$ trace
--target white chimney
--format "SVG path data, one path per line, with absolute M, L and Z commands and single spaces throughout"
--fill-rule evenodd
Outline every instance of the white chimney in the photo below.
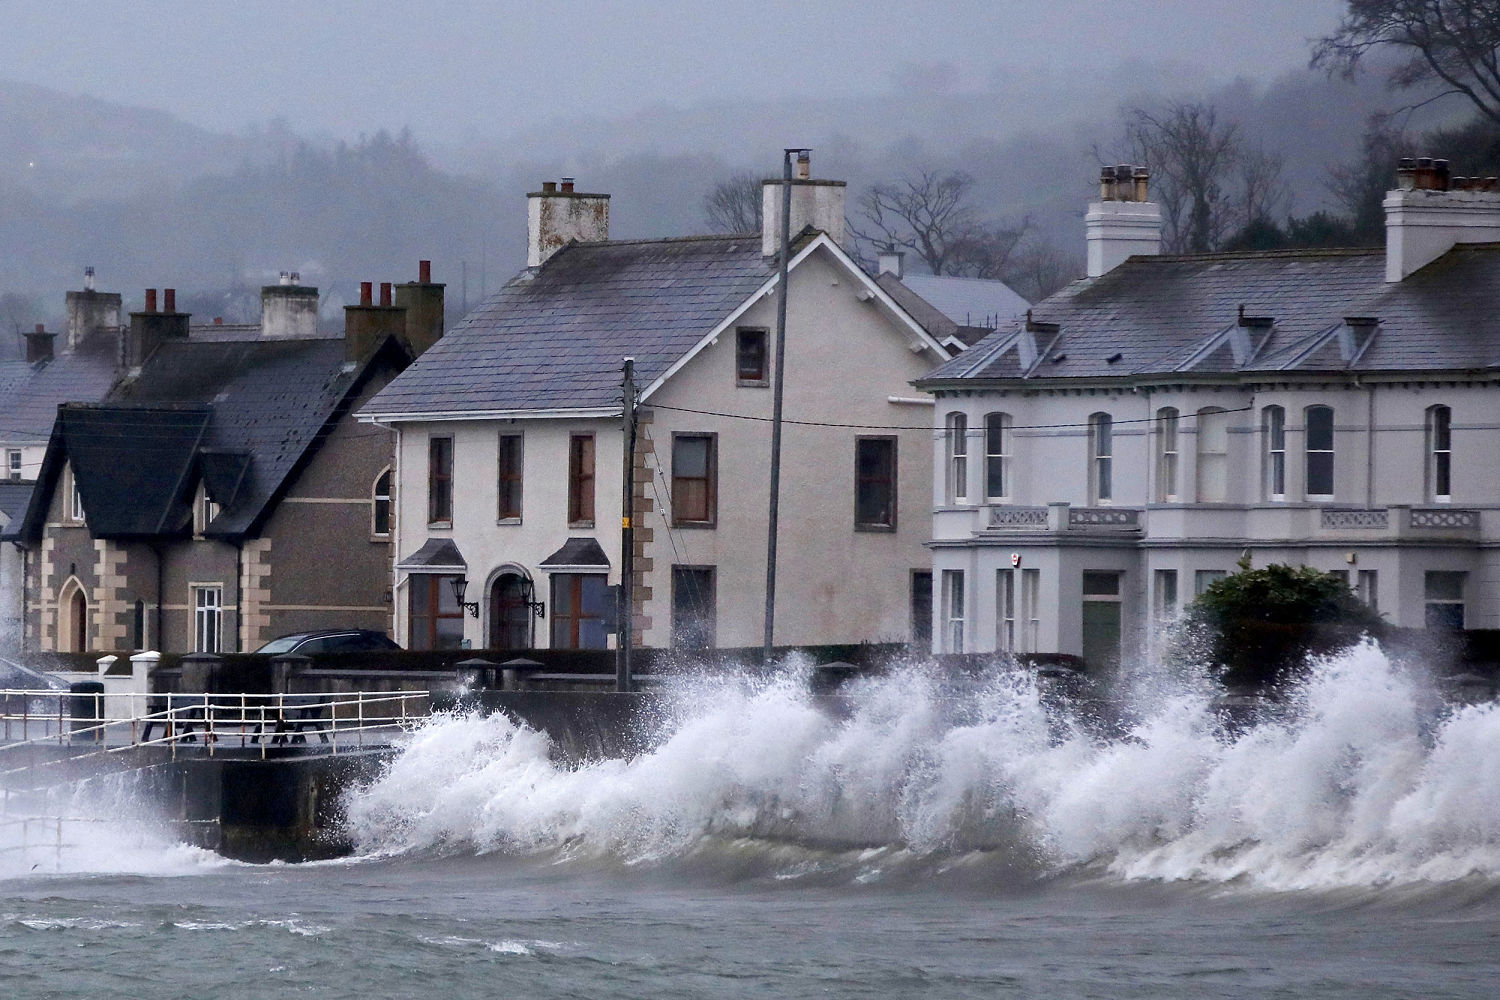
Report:
M 828 234 L 836 243 L 843 245 L 846 239 L 845 220 L 845 198 L 847 182 L 839 180 L 820 180 L 811 178 L 809 153 L 798 155 L 791 184 L 791 218 L 790 231 L 793 238 L 808 226 Z M 768 179 L 762 182 L 762 251 L 766 257 L 779 253 L 782 240 L 781 227 L 781 208 L 782 180 Z
M 277 284 L 262 286 L 261 338 L 266 339 L 309 339 L 318 337 L 318 288 L 295 283 L 299 276 L 288 272 L 282 272 Z
M 877 274 L 891 274 L 899 279 L 904 277 L 904 253 L 900 251 L 893 251 L 881 252 L 878 256 L 878 263 Z
M 563 178 L 560 186 L 554 182 L 544 182 L 541 191 L 528 193 L 528 238 L 527 267 L 537 267 L 569 242 L 601 242 L 609 239 L 609 194 L 576 192 L 572 178 Z
M 1447 160 L 1403 159 L 1398 163 L 1398 185 L 1384 200 L 1387 241 L 1386 256 L 1386 282 L 1398 282 L 1440 256 L 1457 244 L 1500 241 L 1500 182 L 1495 178 L 1449 178 Z
M 1087 247 L 1087 276 L 1097 277 L 1108 272 L 1133 255 L 1159 255 L 1163 222 L 1160 207 L 1149 200 L 1149 172 L 1145 167 L 1121 166 L 1101 168 L 1100 200 L 1090 204 L 1085 220 Z

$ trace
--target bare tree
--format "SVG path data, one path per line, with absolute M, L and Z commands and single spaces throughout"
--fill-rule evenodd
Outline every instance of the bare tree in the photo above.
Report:
M 1012 255 L 1004 278 L 1010 287 L 1029 302 L 1037 302 L 1051 295 L 1082 274 L 1085 270 L 1083 262 L 1076 254 L 1065 253 L 1049 243 L 1035 242 L 1028 240 Z
M 851 222 L 850 229 L 861 242 L 879 252 L 903 249 L 917 254 L 933 275 L 956 275 L 997 279 L 1004 273 L 1009 257 L 1031 224 L 1028 219 L 1016 224 L 1003 224 L 981 219 L 970 198 L 974 179 L 962 171 L 941 172 L 924 169 L 894 182 L 875 185 L 857 199 L 858 224 Z
M 1391 84 L 1404 88 L 1435 84 L 1440 94 L 1461 94 L 1485 117 L 1500 124 L 1500 0 L 1347 0 L 1346 11 L 1335 33 L 1318 40 L 1311 63 L 1352 77 L 1367 53 L 1392 52 L 1401 58 L 1389 72 Z
M 1199 103 L 1177 103 L 1156 114 L 1139 108 L 1131 111 L 1125 134 L 1135 160 L 1152 171 L 1155 200 L 1162 206 L 1165 226 L 1164 250 L 1174 253 L 1204 253 L 1215 249 L 1231 227 L 1231 200 L 1224 183 L 1241 160 L 1238 123 L 1220 123 L 1213 106 Z
M 703 207 L 706 222 L 714 232 L 739 233 L 759 232 L 762 227 L 762 179 L 752 172 L 737 172 L 716 185 L 704 198 Z
M 1273 222 L 1286 216 L 1290 206 L 1290 191 L 1283 175 L 1284 158 L 1278 153 L 1268 153 L 1260 149 L 1247 149 L 1240 154 L 1238 171 L 1240 184 L 1238 222 L 1242 229 L 1260 222 Z

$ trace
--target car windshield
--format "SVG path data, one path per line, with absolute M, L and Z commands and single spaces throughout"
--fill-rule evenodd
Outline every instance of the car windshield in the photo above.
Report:
M 299 635 L 279 638 L 271 641 L 256 650 L 257 653 L 274 654 L 287 652 L 293 649 L 303 637 Z

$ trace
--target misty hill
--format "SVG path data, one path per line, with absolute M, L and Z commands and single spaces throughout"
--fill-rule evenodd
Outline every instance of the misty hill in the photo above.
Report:
M 655 110 L 618 119 L 556 122 L 504 140 L 487 139 L 426 153 L 411 135 L 380 133 L 347 143 L 308 140 L 275 123 L 238 137 L 207 132 L 162 113 L 0 80 L 0 293 L 18 293 L 0 313 L 5 328 L 60 318 L 63 290 L 77 286 L 85 264 L 98 267 L 100 287 L 124 292 L 127 305 L 139 302 L 144 286 L 175 287 L 188 302 L 209 291 L 252 288 L 288 268 L 348 301 L 360 280 L 410 280 L 418 258 L 431 258 L 455 311 L 508 278 L 524 261 L 525 192 L 562 175 L 576 176 L 582 189 L 609 191 L 614 236 L 651 237 L 703 231 L 702 197 L 735 169 L 775 174 L 783 144 L 811 144 L 816 175 L 848 179 L 851 202 L 867 186 L 919 167 L 965 170 L 976 178 L 974 194 L 986 215 L 1033 220 L 1036 238 L 1082 258 L 1082 212 L 1095 187 L 1098 163 L 1121 161 L 1124 109 L 1182 97 L 1212 101 L 1250 137 L 1283 156 L 1295 213 L 1327 206 L 1326 168 L 1355 157 L 1368 115 L 1392 100 L 1370 76 L 1354 84 L 1299 70 L 1265 84 L 1243 81 L 1212 89 L 1170 67 L 1130 67 L 1090 79 L 996 73 L 983 91 L 952 93 L 941 80 L 912 79 L 900 93 L 787 102 L 720 102 Z

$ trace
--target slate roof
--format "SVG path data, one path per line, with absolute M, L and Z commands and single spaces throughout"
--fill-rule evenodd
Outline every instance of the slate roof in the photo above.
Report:
M 78 351 L 59 354 L 49 361 L 33 364 L 22 361 L 0 362 L 0 442 L 41 445 L 49 439 L 59 403 L 80 401 L 85 402 L 99 401 L 108 393 L 117 376 L 115 349 L 112 339 L 100 338 L 101 342 L 82 347 Z
M 1001 281 L 962 277 L 909 274 L 899 279 L 910 289 L 958 325 L 993 329 L 1024 314 L 1030 303 Z
M 390 339 L 361 366 L 345 365 L 345 341 L 338 339 L 167 341 L 160 345 L 137 374 L 120 380 L 103 405 L 63 407 L 42 470 L 37 497 L 27 514 L 27 537 L 39 537 L 45 497 L 50 497 L 64 460 L 72 460 L 91 534 L 105 538 L 178 533 L 190 526 L 192 490 L 201 479 L 222 510 L 204 533 L 212 537 L 237 538 L 255 534 L 299 467 L 305 463 L 377 363 L 405 364 L 406 353 Z
M 1386 283 L 1384 250 L 1311 250 L 1191 256 L 1133 257 L 1105 275 L 1076 283 L 1034 307 L 1030 320 L 1006 326 L 918 382 L 925 386 L 949 380 L 1023 378 L 1033 382 L 1078 378 L 1132 379 L 1174 375 L 1261 375 L 1275 373 L 1470 371 L 1500 368 L 1500 244 L 1461 244 L 1398 283 Z
M 0 480 L 0 541 L 8 540 L 18 537 L 23 516 L 35 485 L 33 481 L 19 480 Z
M 441 570 L 466 570 L 467 564 L 454 542 L 447 538 L 428 539 L 415 553 L 397 563 L 396 570 L 435 572 Z
M 597 567 L 606 568 L 610 566 L 609 560 L 603 549 L 597 540 L 591 537 L 576 537 L 567 539 L 564 545 L 541 561 L 540 567 Z
M 759 236 L 743 234 L 644 241 L 615 241 L 568 245 L 536 270 L 522 273 L 477 308 L 364 407 L 364 413 L 406 417 L 459 412 L 594 409 L 619 406 L 622 358 L 635 357 L 637 385 L 650 385 L 775 274 L 775 260 L 762 256 Z

